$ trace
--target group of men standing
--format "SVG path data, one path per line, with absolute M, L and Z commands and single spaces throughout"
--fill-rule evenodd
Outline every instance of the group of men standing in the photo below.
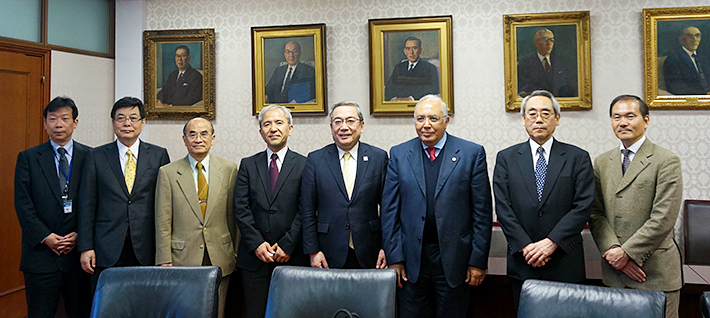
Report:
M 117 141 L 92 149 L 72 140 L 72 133 L 78 123 L 78 110 L 72 99 L 57 97 L 44 110 L 45 126 L 51 141 L 19 153 L 15 175 L 15 206 L 23 231 L 22 271 L 25 275 L 29 317 L 53 317 L 61 293 L 70 317 L 85 317 L 100 272 L 108 267 L 147 265 L 178 266 L 218 265 L 222 270 L 223 280 L 220 290 L 220 318 L 223 314 L 228 284 L 235 267 L 241 268 L 247 317 L 264 317 L 271 273 L 278 264 L 324 268 L 393 268 L 398 275 L 400 317 L 465 317 L 468 306 L 470 286 L 480 285 L 485 278 L 491 237 L 493 203 L 484 147 L 446 133 L 450 119 L 445 102 L 435 94 L 421 97 L 414 110 L 416 137 L 386 151 L 360 141 L 366 123 L 358 103 L 346 101 L 335 104 L 329 113 L 333 143 L 303 156 L 289 149 L 287 141 L 294 128 L 290 111 L 281 105 L 268 105 L 256 117 L 266 150 L 241 160 L 240 165 L 209 153 L 215 139 L 214 125 L 202 118 L 193 118 L 184 125 L 182 138 L 189 154 L 171 164 L 166 149 L 141 141 L 138 137 L 145 124 L 145 109 L 140 99 L 122 98 L 112 108 L 111 118 Z M 508 271 L 516 304 L 523 281 L 531 278 L 582 283 L 585 277 L 581 232 L 588 221 L 603 258 L 604 283 L 610 286 L 660 290 L 667 293 L 667 316 L 677 317 L 679 290 L 682 284 L 680 256 L 672 232 L 680 205 L 682 185 L 679 157 L 647 140 L 644 134 L 649 122 L 648 109 L 642 99 L 627 94 L 616 98 L 610 106 L 611 123 L 622 146 L 598 157 L 593 168 L 588 152 L 552 138 L 561 116 L 556 98 L 548 91 L 535 91 L 524 99 L 520 114 L 530 140 L 498 152 L 493 178 L 497 217 L 508 241 Z

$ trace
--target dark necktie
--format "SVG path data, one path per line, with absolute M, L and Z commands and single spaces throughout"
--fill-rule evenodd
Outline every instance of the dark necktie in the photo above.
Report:
M 698 59 L 697 55 L 693 52 L 692 56 L 695 61 L 697 68 L 699 78 L 704 90 L 708 90 L 708 87 L 705 75 L 700 62 Z
M 427 148 L 426 149 L 429 154 L 429 157 L 430 161 L 434 161 L 436 158 L 436 153 L 435 155 L 436 149 L 435 147 L 429 147 Z
M 177 83 L 178 81 L 178 83 L 182 80 L 184 73 L 179 73 L 179 75 L 176 80 Z
M 622 173 L 625 174 L 630 164 L 630 158 L 629 156 L 631 152 L 632 151 L 628 149 L 625 149 L 621 150 L 623 156 L 622 163 Z
M 543 60 L 543 65 L 546 72 L 549 73 L 551 72 L 551 66 L 548 60 L 548 57 L 544 57 Z
M 270 193 L 273 194 L 275 190 L 276 185 L 278 178 L 279 172 L 277 164 L 278 155 L 274 152 L 271 156 L 271 159 L 269 167 L 269 175 L 270 189 Z
M 67 182 L 65 174 L 69 175 L 69 164 L 67 159 L 66 158 L 66 149 L 65 149 L 61 147 L 57 149 L 57 151 L 59 155 L 59 162 L 60 170 L 58 175 L 59 177 L 60 185 L 60 189 L 63 193 L 64 190 L 67 185 Z
M 292 68 L 290 66 L 286 76 L 284 80 L 284 83 L 282 89 L 282 93 L 283 93 L 288 91 L 288 87 L 290 83 L 292 71 L 294 69 Z
M 415 66 L 415 64 L 409 64 L 408 72 L 413 70 L 413 69 Z
M 536 185 L 537 187 L 538 200 L 541 201 L 542 194 L 544 187 L 547 169 L 547 165 L 544 154 L 545 153 L 544 149 L 541 145 L 537 150 L 538 157 L 535 168 Z

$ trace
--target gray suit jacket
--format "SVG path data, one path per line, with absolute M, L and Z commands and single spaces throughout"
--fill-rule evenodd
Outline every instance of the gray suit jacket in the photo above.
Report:
M 647 275 L 645 282 L 641 283 L 634 281 L 602 260 L 603 283 L 612 287 L 627 287 L 641 289 L 667 291 L 679 290 L 682 286 L 681 257 L 673 233 L 674 225 L 680 209 L 683 183 L 679 158 L 673 153 L 652 143 L 647 139 L 636 154 L 626 173 L 622 175 L 620 151 L 617 147 L 597 157 L 594 164 L 596 184 L 595 202 L 589 224 L 594 239 L 601 253 L 616 245 L 620 245 Z

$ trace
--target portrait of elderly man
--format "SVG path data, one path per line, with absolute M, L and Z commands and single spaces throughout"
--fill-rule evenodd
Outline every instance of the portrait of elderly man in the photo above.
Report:
M 438 95 L 440 91 L 439 82 L 439 76 L 436 66 L 420 58 L 422 51 L 423 53 L 422 42 L 419 38 L 412 36 L 405 38 L 403 52 L 407 58 L 395 66 L 385 86 L 385 100 L 392 101 L 397 101 L 401 100 L 408 101 L 418 100 L 425 95 L 430 94 Z
M 710 69 L 708 62 L 707 55 L 699 56 L 702 52 L 697 52 L 702 36 L 700 29 L 694 26 L 687 26 L 682 31 L 678 38 L 680 46 L 670 53 L 663 64 L 663 74 L 667 91 L 672 94 L 677 95 L 705 95 L 710 93 L 710 84 L 706 74 Z
M 157 106 L 190 106 L 197 103 L 203 99 L 203 77 L 201 73 L 191 67 L 190 62 L 191 58 L 189 46 L 181 45 L 175 49 L 175 63 L 178 69 L 170 73 L 164 83 L 161 90 L 157 93 Z
M 553 52 L 553 48 L 555 43 L 555 35 L 550 29 L 542 28 L 535 32 L 533 43 L 536 48 L 536 52 L 520 60 L 518 64 L 518 92 L 520 96 L 524 97 L 536 90 L 547 90 L 557 97 L 573 97 L 578 96 L 577 83 L 577 79 L 574 72 L 570 69 L 567 61 Z
M 294 41 L 288 41 L 284 47 L 283 54 L 285 61 L 281 63 L 273 72 L 268 82 L 265 87 L 265 103 L 303 103 L 315 101 L 315 71 L 314 67 L 300 62 L 301 52 L 301 43 Z

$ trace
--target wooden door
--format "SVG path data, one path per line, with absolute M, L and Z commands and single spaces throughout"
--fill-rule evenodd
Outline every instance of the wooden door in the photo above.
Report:
M 49 139 L 43 128 L 42 110 L 49 100 L 49 86 L 48 82 L 50 57 L 48 50 L 5 43 L 0 42 L 0 94 L 3 104 L 0 108 L 0 134 L 3 138 L 0 154 L 0 166 L 4 170 L 0 175 L 0 201 L 4 207 L 0 211 L 0 317 L 26 317 L 27 313 L 23 276 L 19 269 L 21 250 L 21 229 L 14 208 L 14 169 L 18 153 L 23 150 L 37 145 Z

